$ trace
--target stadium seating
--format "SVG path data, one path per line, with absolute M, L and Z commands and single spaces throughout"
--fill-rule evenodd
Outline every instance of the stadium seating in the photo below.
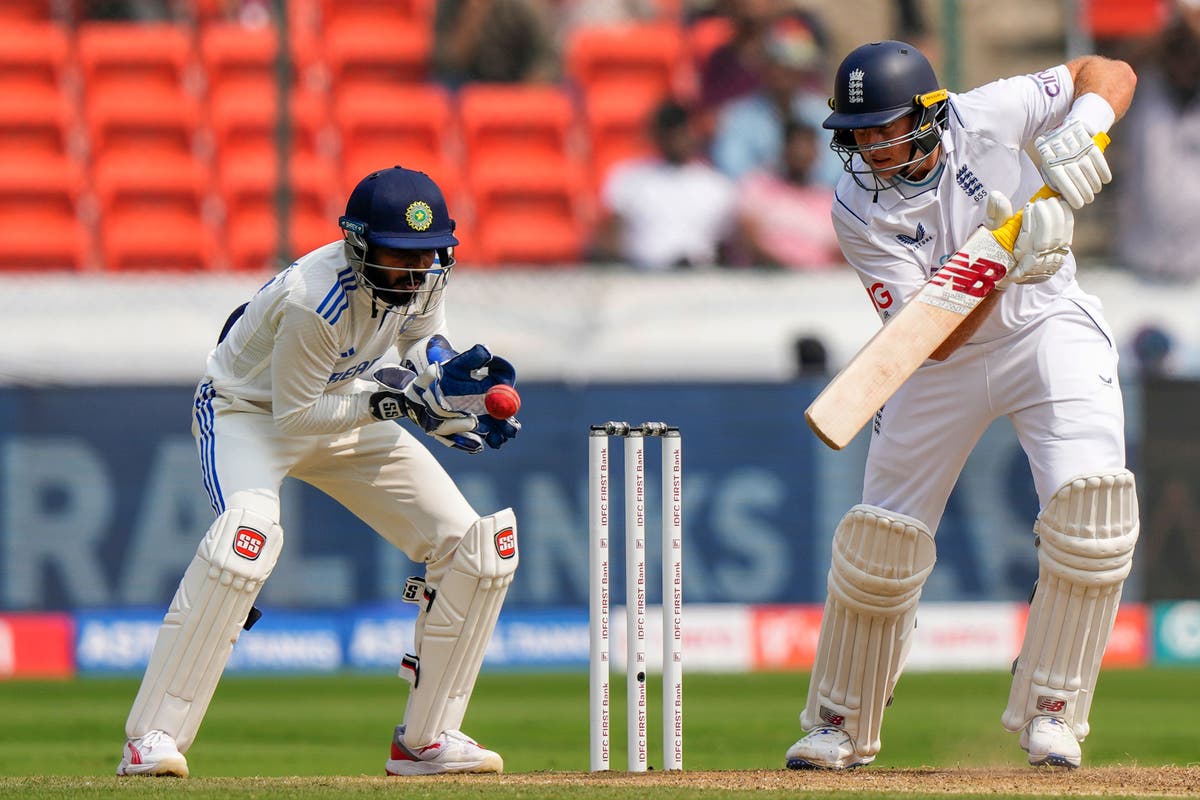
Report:
M 459 115 L 466 158 L 472 166 L 495 162 L 507 162 L 528 157 L 553 158 L 568 161 L 575 158 L 579 119 L 571 97 L 564 89 L 551 85 L 503 84 L 474 83 L 464 86 L 459 92 Z
M 452 162 L 458 158 L 456 117 L 449 94 L 439 86 L 428 84 L 367 89 L 355 92 L 338 91 L 334 104 L 333 117 L 340 137 L 342 161 L 346 186 L 351 187 L 362 177 L 374 170 L 397 164 L 421 169 L 429 173 L 450 171 Z
M 63 27 L 49 23 L 18 22 L 0 25 L 0 97 L 42 99 L 59 95 L 67 82 L 70 69 L 71 50 L 67 33 Z
M 171 92 L 184 93 L 192 90 L 194 58 L 191 38 L 187 29 L 181 26 L 162 23 L 87 22 L 80 25 L 77 35 L 77 50 L 85 88 L 88 93 L 116 88 L 139 87 L 146 91 L 160 89 Z
M 584 178 L 574 166 L 552 156 L 541 159 L 529 157 L 516 161 L 498 161 L 472 165 L 467 178 L 475 212 L 471 239 L 465 239 L 464 262 L 488 266 L 512 263 L 535 265 L 554 265 L 569 264 L 580 261 L 587 239 L 587 208 L 582 205 L 586 190 Z
M 358 90 L 424 82 L 429 77 L 429 65 L 432 48 L 432 30 L 423 24 L 404 20 L 364 20 L 357 17 L 333 20 L 325 28 L 324 40 L 326 60 L 332 85 L 345 92 L 353 92 Z
M 225 221 L 225 246 L 231 268 L 237 270 L 277 269 L 280 265 L 277 261 L 280 234 L 277 200 L 279 169 L 273 160 L 256 160 L 245 164 L 242 168 L 225 172 L 218 179 L 219 194 L 223 202 Z M 341 236 L 336 224 L 337 213 L 344 200 L 330 191 L 335 182 L 332 168 L 325 161 L 310 161 L 291 165 L 288 173 L 290 178 L 289 249 L 286 258 L 293 259 Z
M 0 162 L 0 270 L 57 269 L 84 269 L 92 256 L 89 235 L 80 219 L 79 204 L 87 186 L 80 166 L 71 159 L 53 154 L 25 155 L 21 159 Z
M 684 33 L 677 24 L 655 21 L 606 26 L 587 26 L 578 28 L 569 35 L 565 47 L 565 69 L 568 76 L 586 97 L 601 87 L 619 88 L 663 95 L 685 96 L 693 90 L 694 73 L 685 55 Z
M 605 177 L 613 165 L 627 159 L 652 155 L 655 151 L 649 132 L 650 117 L 656 107 L 664 98 L 652 89 L 632 90 L 603 87 L 591 93 L 585 101 L 584 115 L 587 138 L 590 144 L 589 163 L 589 179 L 594 190 L 601 189 Z
M 55 155 L 66 156 L 75 150 L 75 107 L 63 93 L 24 95 L 0 92 L 0 153 L 5 161 L 19 161 L 31 156 Z

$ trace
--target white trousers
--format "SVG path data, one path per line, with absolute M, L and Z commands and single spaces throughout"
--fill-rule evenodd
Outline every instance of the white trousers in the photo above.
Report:
M 343 434 L 295 436 L 281 434 L 271 416 L 242 403 L 215 396 L 210 386 L 203 382 L 197 390 L 192 428 L 199 450 L 204 481 L 216 514 L 232 507 L 246 507 L 281 523 L 279 491 L 285 475 L 307 482 L 344 506 L 418 564 L 438 560 L 454 548 L 478 516 L 440 464 L 416 438 L 397 422 L 375 422 Z
M 988 343 L 965 345 L 947 361 L 924 364 L 887 403 L 875 420 L 865 472 L 862 502 L 916 518 L 935 533 L 949 496 L 972 449 L 991 422 L 1002 415 L 1010 418 L 1031 468 L 1041 508 L 1062 484 L 1079 475 L 1125 468 L 1124 413 L 1117 373 L 1117 348 L 1096 301 L 1084 295 L 1073 299 L 1059 298 L 1044 317 L 1013 334 Z

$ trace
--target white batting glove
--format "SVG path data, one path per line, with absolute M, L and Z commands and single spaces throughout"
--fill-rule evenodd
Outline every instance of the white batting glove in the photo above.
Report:
M 1082 120 L 1069 120 L 1054 130 L 1037 138 L 1034 144 L 1042 159 L 1040 171 L 1047 184 L 1058 192 L 1072 208 L 1079 209 L 1094 200 L 1104 184 L 1111 181 L 1112 174 L 1103 152 L 1096 144 Z
M 1074 217 L 1071 208 L 1060 198 L 1048 198 L 1027 203 L 1023 209 L 1022 224 L 1014 245 L 1013 253 L 1016 263 L 1003 283 L 1038 283 L 1046 281 L 1058 271 L 1065 261 L 1073 238 Z M 990 229 L 997 228 L 1013 215 L 1012 203 L 1002 192 L 990 191 L 988 197 L 986 226 Z

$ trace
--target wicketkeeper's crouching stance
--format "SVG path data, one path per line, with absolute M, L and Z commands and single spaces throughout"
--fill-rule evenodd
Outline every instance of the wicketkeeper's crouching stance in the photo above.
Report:
M 1009 286 L 989 292 L 949 341 L 896 390 L 873 420 L 862 498 L 835 530 L 825 610 L 806 704 L 799 721 L 806 734 L 785 753 L 788 768 L 844 769 L 870 764 L 881 749 L 881 724 L 911 646 L 922 589 L 935 564 L 934 535 L 957 477 L 980 435 L 998 416 L 1010 419 L 1029 461 L 1041 507 L 1033 527 L 1040 569 L 1003 725 L 1016 734 L 1032 765 L 1079 767 L 1096 681 L 1139 533 L 1135 478 L 1125 467 L 1123 407 L 1117 377 L 1117 352 L 1098 302 L 1077 285 L 1071 243 L 1074 209 L 1088 204 L 1111 175 L 1095 138 L 1127 110 L 1136 80 L 1126 64 L 1092 56 L 955 95 L 940 88 L 929 62 L 913 46 L 893 41 L 864 45 L 848 55 L 836 73 L 833 112 L 825 122 L 848 171 L 839 184 L 833 216 L 841 244 L 885 322 L 934 275 L 950 281 L 958 274 L 942 263 L 983 223 L 993 230 L 1013 213 L 1010 198 L 1031 198 L 1044 182 L 1059 195 L 1026 204 Z M 1024 152 L 1029 144 L 1041 155 L 1041 171 Z
M 458 241 L 440 189 L 425 174 L 395 167 L 367 175 L 353 192 L 340 223 L 346 239 L 312 251 L 275 277 L 229 319 L 195 395 L 193 424 L 206 489 L 217 515 L 185 573 L 162 624 L 147 670 L 126 724 L 127 741 L 117 774 L 188 775 L 186 757 L 239 635 L 254 622 L 253 604 L 283 550 L 279 489 L 285 475 L 304 480 L 334 498 L 425 569 L 424 577 L 409 579 L 404 598 L 419 604 L 413 653 L 405 657 L 399 672 L 411 683 L 403 723 L 395 727 L 385 771 L 394 775 L 503 771 L 503 759 L 460 731 L 485 651 L 518 563 L 516 520 L 509 508 L 481 518 L 432 455 L 399 421 L 411 422 L 445 445 L 471 453 L 499 447 L 518 433 L 520 422 L 483 415 L 483 396 L 492 385 L 516 382 L 512 365 L 478 345 L 460 354 L 448 345 L 442 299 Z M 405 364 L 383 368 L 376 364 L 394 346 Z

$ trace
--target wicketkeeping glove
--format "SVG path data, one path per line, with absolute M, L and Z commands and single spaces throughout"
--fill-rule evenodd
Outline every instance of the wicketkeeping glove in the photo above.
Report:
M 1105 184 L 1112 180 L 1112 174 L 1103 152 L 1097 145 L 1081 120 L 1074 119 L 1037 138 L 1034 144 L 1042 160 L 1040 171 L 1047 185 L 1059 192 L 1067 203 L 1074 209 L 1078 209 L 1092 202 Z
M 474 414 L 449 408 L 439 390 L 440 365 L 432 364 L 419 376 L 406 367 L 387 367 L 376 371 L 373 376 L 382 389 L 372 394 L 369 401 L 372 413 L 376 418 L 396 420 L 405 416 L 418 425 L 427 433 L 448 446 L 474 454 L 483 450 L 483 438 L 474 432 L 478 422 Z
M 1023 210 L 1021 229 L 1015 241 L 1013 252 L 1016 263 L 1003 283 L 1038 283 L 1046 281 L 1058 271 L 1065 261 L 1073 238 L 1074 217 L 1070 206 L 1060 198 L 1048 198 L 1027 203 Z M 999 227 L 1014 214 L 1011 202 L 1002 192 L 989 191 L 986 226 L 993 230 Z
M 515 385 L 515 369 L 509 361 L 491 354 L 484 345 L 478 344 L 459 354 L 442 335 L 435 335 L 414 345 L 406 355 L 405 366 L 421 375 L 435 368 L 441 369 L 437 384 L 445 408 L 472 414 L 479 422 L 474 431 L 490 448 L 497 449 L 518 433 L 522 425 L 515 417 L 505 420 L 496 420 L 486 413 L 484 396 L 489 389 L 498 384 Z

